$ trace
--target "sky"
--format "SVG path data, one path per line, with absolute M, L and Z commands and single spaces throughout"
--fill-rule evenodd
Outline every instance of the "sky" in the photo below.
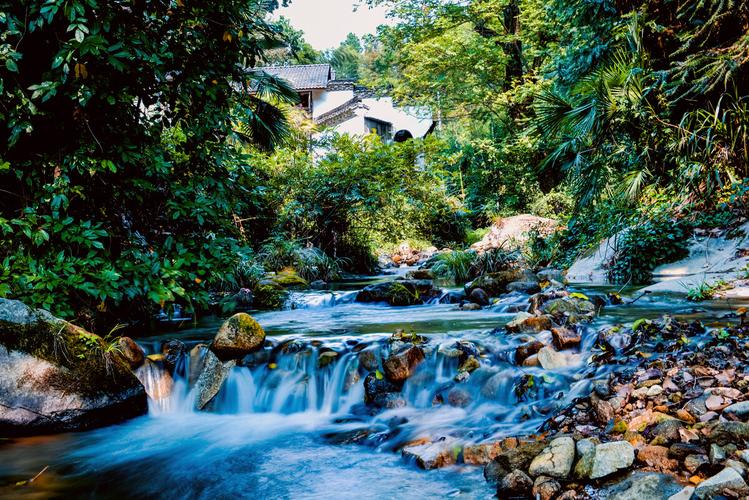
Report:
M 315 49 L 321 50 L 338 46 L 340 42 L 344 40 L 348 33 L 352 32 L 360 36 L 369 33 L 375 33 L 378 25 L 387 23 L 385 8 L 381 7 L 371 9 L 366 6 L 361 6 L 354 12 L 355 6 L 360 2 L 357 0 L 291 0 L 289 7 L 279 9 L 276 14 L 290 19 L 292 26 L 303 31 L 306 39 Z

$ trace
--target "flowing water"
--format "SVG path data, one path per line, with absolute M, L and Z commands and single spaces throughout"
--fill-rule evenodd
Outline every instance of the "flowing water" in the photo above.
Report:
M 232 369 L 210 412 L 195 412 L 193 386 L 201 359 L 221 320 L 206 321 L 194 329 L 138 340 L 147 353 L 158 353 L 166 340 L 178 338 L 187 347 L 175 365 L 173 377 L 164 377 L 163 365 L 148 362 L 137 373 L 149 391 L 149 414 L 121 424 L 88 432 L 0 441 L 0 496 L 39 498 L 81 496 L 110 497 L 214 498 L 259 496 L 263 498 L 431 498 L 435 497 L 492 498 L 494 489 L 484 482 L 480 468 L 460 465 L 425 472 L 404 461 L 397 450 L 413 439 L 451 437 L 467 444 L 535 431 L 554 409 L 571 401 L 610 368 L 589 369 L 585 361 L 600 326 L 668 313 L 714 322 L 732 310 L 733 304 L 715 303 L 700 306 L 669 299 L 644 297 L 632 305 L 609 307 L 585 331 L 580 352 L 568 354 L 568 367 L 552 370 L 514 366 L 512 358 L 521 338 L 494 331 L 527 306 L 527 296 L 513 295 L 482 311 L 459 311 L 455 305 L 435 303 L 404 308 L 354 302 L 356 291 L 367 282 L 348 282 L 335 290 L 292 293 L 287 310 L 255 314 L 267 333 L 270 345 Z M 393 347 L 387 340 L 397 328 L 426 337 L 426 358 L 402 389 L 405 406 L 374 413 L 363 405 L 365 359 L 376 360 Z M 460 359 L 468 351 L 480 356 L 482 366 L 459 384 L 455 379 Z M 520 393 L 514 389 L 531 375 L 536 382 L 531 390 Z M 27 480 L 44 470 L 31 486 L 14 486 L 17 481 Z M 359 444 L 349 444 L 355 435 Z

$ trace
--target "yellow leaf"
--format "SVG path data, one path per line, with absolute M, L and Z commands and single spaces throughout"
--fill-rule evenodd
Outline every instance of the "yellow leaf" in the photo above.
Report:
M 88 76 L 87 68 L 86 68 L 85 64 L 80 63 L 76 63 L 74 67 L 74 71 L 76 79 L 77 78 L 81 78 L 86 79 Z
M 176 3 L 177 7 L 184 7 L 184 1 L 182 0 L 176 0 Z
M 226 30 L 223 34 L 223 41 L 230 42 L 232 41 L 232 35 L 227 31 Z
M 277 368 L 277 364 L 275 363 L 271 363 L 267 366 L 271 369 L 275 369 Z
M 194 283 L 200 284 L 202 281 L 202 279 L 196 277 L 194 281 L 196 282 Z

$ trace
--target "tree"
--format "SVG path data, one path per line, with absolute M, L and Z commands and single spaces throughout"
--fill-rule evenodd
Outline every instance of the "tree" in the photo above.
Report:
M 145 0 L 21 0 L 0 5 L 0 118 L 4 130 L 0 164 L 0 233 L 0 293 L 42 305 L 67 318 L 77 310 L 100 311 L 181 300 L 206 301 L 209 288 L 230 281 L 232 265 L 248 253 L 238 222 L 260 210 L 253 171 L 245 164 L 233 130 L 235 122 L 243 122 L 252 129 L 246 135 L 268 147 L 281 138 L 285 121 L 275 105 L 292 100 L 292 91 L 281 81 L 245 70 L 262 61 L 265 49 L 277 45 L 280 31 L 265 19 L 277 2 L 238 0 L 153 2 Z

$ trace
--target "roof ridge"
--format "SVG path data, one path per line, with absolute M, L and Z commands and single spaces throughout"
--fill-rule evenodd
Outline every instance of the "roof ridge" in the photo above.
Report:
M 300 67 L 304 67 L 327 66 L 331 67 L 331 63 L 316 63 L 314 64 L 298 64 L 276 65 L 270 65 L 254 67 L 253 69 L 272 68 L 279 68 Z

